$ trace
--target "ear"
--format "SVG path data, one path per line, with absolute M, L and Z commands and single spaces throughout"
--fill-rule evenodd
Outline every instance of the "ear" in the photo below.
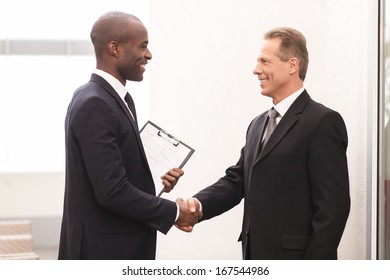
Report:
M 290 71 L 289 72 L 290 74 L 299 73 L 299 60 L 296 58 L 294 57 L 290 59 L 289 64 Z
M 119 46 L 118 42 L 114 41 L 110 41 L 107 45 L 108 53 L 113 56 L 116 57 L 120 56 L 119 55 Z

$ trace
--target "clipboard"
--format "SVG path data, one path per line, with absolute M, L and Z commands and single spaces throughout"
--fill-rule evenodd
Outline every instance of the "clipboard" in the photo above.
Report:
M 152 175 L 155 186 L 161 185 L 161 176 L 174 167 L 182 168 L 193 154 L 195 150 L 175 137 L 168 133 L 151 121 L 148 121 L 142 128 L 140 131 L 140 135 Z M 164 186 L 158 195 L 159 198 L 164 191 Z

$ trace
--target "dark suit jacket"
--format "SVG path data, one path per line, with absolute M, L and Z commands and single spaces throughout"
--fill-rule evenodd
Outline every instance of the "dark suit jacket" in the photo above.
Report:
M 267 118 L 266 112 L 254 119 L 249 126 L 246 138 L 246 143 L 241 152 L 241 156 L 236 165 L 227 169 L 226 174 L 213 185 L 195 195 L 203 205 L 204 219 L 209 219 L 232 208 L 245 198 L 243 223 L 241 236 L 244 259 L 249 248 L 251 259 L 336 259 L 338 246 L 349 214 L 350 205 L 348 172 L 346 155 L 347 141 L 346 127 L 341 116 L 337 113 L 310 99 L 305 90 L 294 102 L 279 123 L 264 148 L 259 152 L 260 143 Z
M 114 90 L 104 79 L 97 75 L 93 74 L 89 82 L 77 89 L 69 106 L 65 123 L 66 149 L 66 174 L 64 208 L 59 251 L 59 259 L 154 259 L 156 246 L 156 229 L 166 234 L 174 223 L 177 211 L 176 203 L 155 196 L 155 188 L 152 177 L 142 145 L 138 129 L 131 116 L 127 107 Z

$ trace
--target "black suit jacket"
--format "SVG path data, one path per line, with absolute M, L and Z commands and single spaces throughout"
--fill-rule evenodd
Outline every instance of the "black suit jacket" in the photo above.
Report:
M 156 229 L 166 234 L 174 223 L 177 211 L 176 203 L 155 196 L 155 188 L 152 177 L 140 138 L 138 129 L 125 104 L 111 86 L 100 76 L 93 74 L 89 82 L 77 89 L 69 106 L 65 123 L 66 149 L 66 174 L 64 208 L 59 251 L 59 259 L 154 259 L 156 247 Z
M 266 112 L 252 120 L 247 132 L 246 143 L 241 152 L 241 156 L 236 165 L 226 170 L 226 175 L 213 185 L 195 195 L 203 205 L 204 219 L 209 219 L 232 208 L 245 198 L 243 223 L 241 236 L 244 259 L 250 249 L 250 259 L 336 259 L 338 246 L 349 214 L 350 205 L 348 172 L 346 155 L 347 143 L 347 133 L 343 119 L 338 113 L 310 99 L 305 90 L 294 102 L 279 123 L 264 148 L 260 152 L 260 142 L 267 119 Z

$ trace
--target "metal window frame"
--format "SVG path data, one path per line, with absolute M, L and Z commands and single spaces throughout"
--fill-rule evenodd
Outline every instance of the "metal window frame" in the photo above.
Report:
M 94 53 L 92 43 L 88 41 L 80 40 L 0 40 L 0 55 L 55 55 L 59 56 L 64 55 L 93 55 Z
M 376 185 L 373 184 L 371 190 L 376 191 L 376 195 L 372 197 L 372 202 L 376 197 L 376 214 L 374 211 L 374 202 L 372 209 L 372 224 L 374 229 L 374 222 L 376 222 L 376 236 L 373 236 L 373 241 L 376 237 L 376 244 L 372 244 L 371 253 L 372 251 L 372 260 L 374 255 L 378 259 L 385 259 L 389 257 L 386 256 L 385 231 L 386 225 L 385 221 L 386 217 L 385 212 L 386 211 L 385 190 L 385 167 L 384 149 L 385 145 L 384 141 L 385 139 L 384 132 L 385 100 L 385 79 L 384 75 L 385 71 L 384 66 L 385 25 L 385 4 L 390 5 L 390 0 L 379 0 L 378 17 L 378 32 L 377 30 L 378 37 L 376 41 L 378 42 L 376 59 L 377 63 L 377 93 L 378 91 L 377 100 L 377 110 L 376 114 L 377 118 L 377 138 L 378 136 L 377 147 L 373 146 L 372 148 L 372 152 L 377 154 L 376 161 L 377 162 Z M 374 184 L 374 177 L 372 181 Z M 374 163 L 374 157 L 372 161 Z

